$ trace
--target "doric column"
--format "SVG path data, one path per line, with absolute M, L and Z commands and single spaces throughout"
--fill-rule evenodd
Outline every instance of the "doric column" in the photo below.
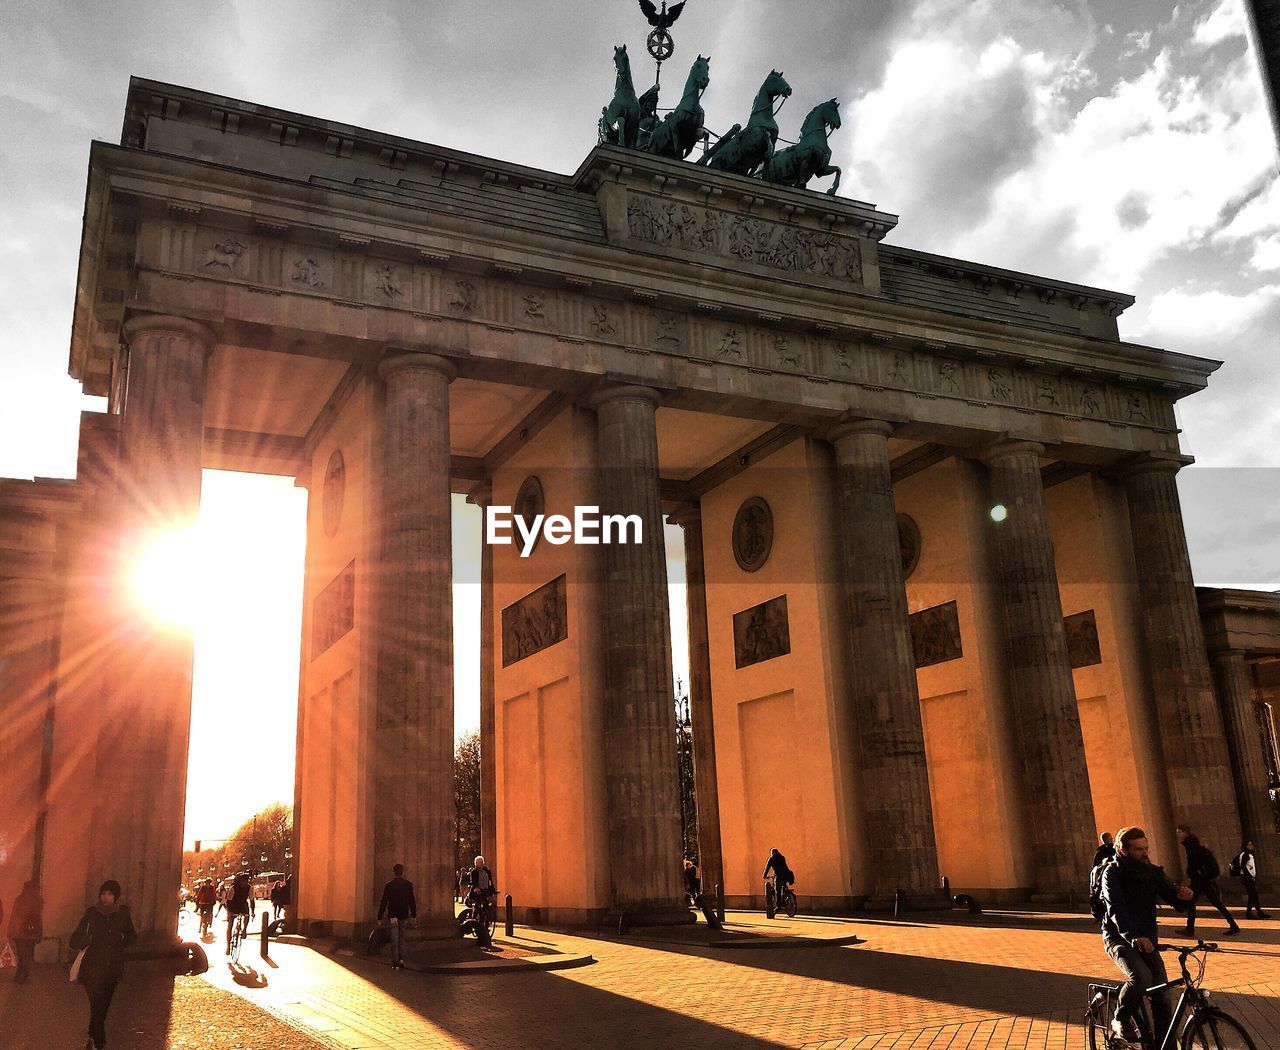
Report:
M 180 885 L 191 708 L 193 637 L 188 625 L 161 623 L 130 595 L 121 602 L 120 641 L 107 676 L 104 723 L 98 751 L 99 784 L 112 786 L 97 801 L 107 815 L 95 824 L 94 854 L 101 878 L 117 878 L 140 934 L 149 939 L 174 939 L 174 899 Z M 193 527 L 199 512 L 202 470 L 203 412 L 207 359 L 217 339 L 204 324 L 175 317 L 147 315 L 130 319 L 123 330 L 129 347 L 128 386 L 122 421 L 121 464 L 118 484 L 123 561 L 117 587 L 130 589 L 136 560 L 158 538 Z
M 1275 814 L 1268 790 L 1268 772 L 1258 700 L 1244 653 L 1239 650 L 1225 650 L 1212 655 L 1213 674 L 1224 719 L 1227 741 L 1244 839 L 1252 839 L 1257 852 L 1260 881 L 1271 888 L 1280 885 L 1280 844 L 1277 840 Z M 1237 843 L 1223 842 L 1218 852 L 1229 855 L 1236 851 Z
M 835 450 L 840 547 L 850 631 L 852 724 L 860 746 L 865 815 L 874 896 L 891 897 L 898 888 L 919 895 L 939 892 L 938 864 L 920 707 L 888 453 L 889 423 L 860 419 L 839 424 L 827 435 Z
M 1094 846 L 1094 816 L 1080 720 L 1065 635 L 1060 596 L 1043 494 L 1039 460 L 1044 446 L 1028 441 L 1001 441 L 984 451 L 992 506 L 1003 506 L 1007 516 L 990 524 L 994 539 L 995 569 L 1002 605 L 1009 694 L 1023 761 L 1025 802 L 1038 891 L 1057 894 L 1079 887 L 1080 873 L 1088 870 Z
M 660 505 L 656 429 L 657 392 L 647 388 L 626 386 L 602 389 L 592 400 L 598 415 L 601 514 L 636 516 L 642 524 L 642 543 L 604 543 L 601 560 L 604 574 L 605 735 L 610 857 L 614 908 L 635 922 L 686 921 L 690 913 L 681 903 L 681 844 L 674 725 L 674 699 L 663 519 Z
M 694 502 L 669 516 L 671 522 L 680 526 L 684 537 L 689 658 L 689 690 L 693 745 L 695 791 L 697 810 L 698 859 L 704 889 L 709 892 L 719 885 L 722 896 L 724 879 L 721 843 L 706 593 L 706 582 L 700 505 Z
M 491 871 L 498 875 L 496 801 L 496 732 L 494 618 L 494 576 L 493 547 L 484 540 L 483 520 L 492 501 L 492 483 L 485 481 L 471 489 L 467 501 L 479 507 L 482 514 L 480 666 L 479 682 L 481 766 L 481 850 Z
M 383 479 L 381 564 L 377 568 L 379 585 L 378 666 L 375 742 L 374 886 L 389 878 L 393 864 L 401 863 L 416 886 L 420 923 L 440 931 L 453 925 L 454 842 L 453 759 L 454 732 L 449 398 L 448 387 L 456 372 L 449 360 L 423 352 L 391 352 L 377 368 L 386 385 Z
M 1190 825 L 1204 843 L 1220 855 L 1237 847 L 1240 829 L 1222 716 L 1216 702 L 1182 520 L 1175 476 L 1181 464 L 1177 459 L 1152 456 L 1130 466 L 1124 476 L 1150 672 L 1174 820 Z

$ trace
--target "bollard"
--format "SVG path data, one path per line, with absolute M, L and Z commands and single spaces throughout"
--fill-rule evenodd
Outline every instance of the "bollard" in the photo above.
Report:
M 952 895 L 950 886 L 949 877 L 943 874 L 942 879 L 943 896 L 950 902 Z
M 720 884 L 715 884 L 716 906 L 716 913 L 718 920 L 722 925 L 725 921 L 725 906 Z
M 895 891 L 894 900 L 894 917 L 898 919 L 905 903 L 905 892 L 900 888 Z
M 269 958 L 270 923 L 267 912 L 264 910 L 262 914 L 261 925 L 261 932 L 260 955 L 263 959 Z
M 512 896 L 508 893 L 504 897 L 505 909 L 505 934 L 508 938 L 514 936 L 514 929 L 513 906 Z

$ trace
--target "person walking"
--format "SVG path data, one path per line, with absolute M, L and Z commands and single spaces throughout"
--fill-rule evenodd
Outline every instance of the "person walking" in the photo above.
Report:
M 1252 840 L 1247 840 L 1242 845 L 1240 853 L 1233 859 L 1229 868 L 1230 873 L 1239 878 L 1247 895 L 1245 918 L 1253 918 L 1255 912 L 1258 919 L 1265 919 L 1269 916 L 1262 911 L 1257 889 L 1256 852 Z
M 115 880 L 107 880 L 101 886 L 97 903 L 87 910 L 71 936 L 70 946 L 73 951 L 81 952 L 77 980 L 85 989 L 90 1009 L 87 1050 L 103 1050 L 106 1045 L 106 1018 L 116 988 L 124 970 L 124 952 L 137 938 L 128 906 L 120 903 L 121 887 Z
M 1116 857 L 1116 850 L 1113 837 L 1109 832 L 1103 832 L 1100 836 L 1100 843 L 1095 852 L 1092 866 L 1096 867 L 1101 864 Z
M 9 938 L 13 942 L 17 957 L 17 967 L 14 981 L 18 984 L 26 983 L 29 979 L 36 944 L 43 938 L 42 919 L 43 902 L 40 896 L 36 879 L 26 881 L 23 889 L 14 902 L 9 925 Z
M 1222 902 L 1216 881 L 1220 873 L 1219 865 L 1211 850 L 1202 844 L 1188 825 L 1178 825 L 1175 830 L 1179 841 L 1183 846 L 1186 856 L 1186 871 L 1192 894 L 1185 932 L 1187 937 L 1195 938 L 1196 903 L 1202 897 L 1217 909 L 1228 924 L 1224 936 L 1234 936 L 1240 932 L 1240 927 Z
M 393 868 L 393 878 L 384 887 L 377 918 L 380 923 L 386 916 L 390 927 L 390 940 L 393 969 L 403 969 L 403 932 L 407 923 L 416 922 L 416 901 L 412 882 L 403 877 L 404 865 L 396 864 Z
M 691 905 L 697 906 L 701 895 L 701 881 L 698 866 L 692 858 L 686 857 L 683 863 L 683 884 Z
M 1148 843 L 1144 829 L 1128 826 L 1117 833 L 1117 858 L 1107 864 L 1102 873 L 1101 895 L 1103 910 L 1101 931 L 1104 949 L 1127 979 L 1120 993 L 1112 1029 L 1117 1038 L 1136 1042 L 1139 1038 L 1136 1027 L 1140 1004 L 1146 989 L 1166 982 L 1166 971 L 1158 950 L 1157 899 L 1161 900 L 1182 911 L 1194 894 L 1189 887 L 1176 887 L 1161 868 L 1150 862 Z M 1168 1028 L 1172 1015 L 1166 990 L 1151 994 L 1152 1012 L 1156 1027 L 1156 1041 Z

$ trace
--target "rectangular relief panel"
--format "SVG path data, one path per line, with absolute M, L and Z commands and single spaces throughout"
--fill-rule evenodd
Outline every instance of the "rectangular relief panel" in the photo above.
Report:
M 1064 618 L 1064 622 L 1070 665 L 1073 669 L 1102 663 L 1095 611 L 1091 609 Z
M 313 610 L 312 643 L 311 660 L 315 659 L 351 630 L 354 624 L 355 559 L 314 598 Z
M 786 595 L 781 595 L 733 615 L 733 630 L 736 668 L 741 668 L 791 653 Z
M 920 668 L 961 658 L 963 654 L 956 602 L 952 601 L 912 613 L 909 618 L 911 636 L 916 668 Z
M 505 667 L 524 659 L 567 638 L 567 617 L 566 574 L 561 575 L 502 610 L 502 660 Z

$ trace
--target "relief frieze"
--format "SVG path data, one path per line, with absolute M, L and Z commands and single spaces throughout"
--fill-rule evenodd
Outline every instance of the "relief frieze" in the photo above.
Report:
M 699 206 L 634 194 L 628 196 L 628 232 L 634 240 L 722 259 L 725 263 L 741 262 L 791 272 L 857 283 L 862 283 L 861 251 L 857 240 L 761 219 L 730 215 Z
M 524 659 L 567 638 L 567 610 L 566 575 L 562 574 L 509 606 L 502 610 L 502 660 L 505 667 Z
M 424 320 L 453 319 L 550 334 L 566 341 L 607 343 L 638 353 L 661 353 L 696 362 L 736 366 L 762 376 L 781 374 L 856 383 L 873 393 L 889 389 L 1031 414 L 1042 413 L 1074 422 L 1098 421 L 1123 426 L 1171 428 L 1175 425 L 1170 400 L 1125 382 L 1107 383 L 1083 375 L 1044 375 L 1031 364 L 996 360 L 994 352 L 978 349 L 970 361 L 958 347 L 929 344 L 905 347 L 884 333 L 864 332 L 843 338 L 829 325 L 815 325 L 817 335 L 789 328 L 787 319 L 770 314 L 753 321 L 723 313 L 719 304 L 708 301 L 686 311 L 642 296 L 629 303 L 603 297 L 583 281 L 558 290 L 509 277 L 453 272 L 436 261 L 413 263 L 379 258 L 349 244 L 333 247 L 291 243 L 280 235 L 254 235 L 171 221 L 161 225 L 139 261 L 157 264 L 167 276 L 243 282 L 263 292 L 317 295 L 354 310 L 370 306 L 408 310 Z M 657 230 L 695 251 L 756 254 L 734 230 L 775 226 L 790 233 L 764 255 L 775 266 L 827 266 L 804 261 L 806 251 L 821 249 L 827 240 L 857 249 L 857 242 L 801 228 L 717 213 L 711 223 L 711 209 L 633 195 L 632 205 L 662 208 L 663 224 L 646 210 L 641 232 Z

